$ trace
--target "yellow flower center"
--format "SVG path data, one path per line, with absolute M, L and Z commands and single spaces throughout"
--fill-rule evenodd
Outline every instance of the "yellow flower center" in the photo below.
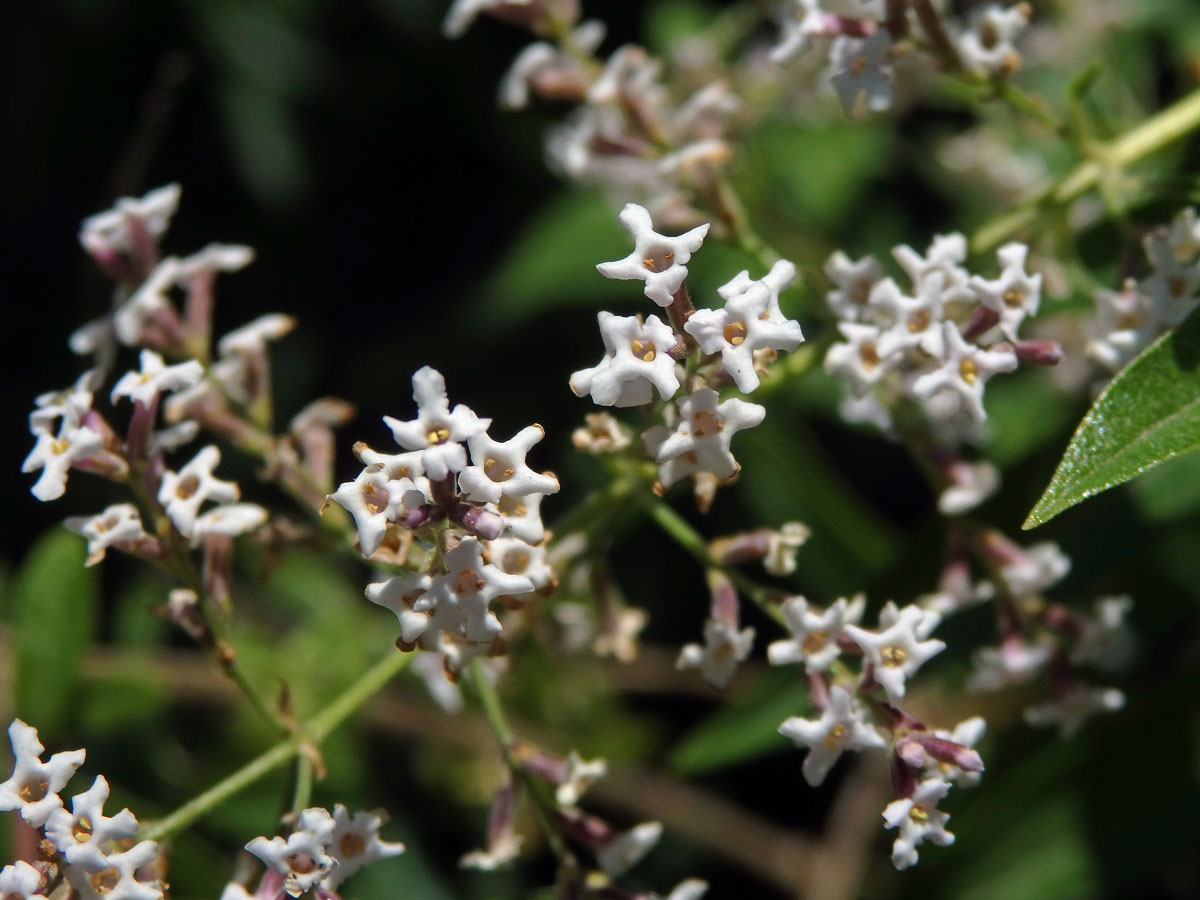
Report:
M 881 652 L 881 656 L 883 663 L 886 667 L 894 668 L 902 666 L 908 658 L 908 654 L 903 648 L 896 646 L 885 646 Z
M 631 341 L 630 346 L 633 355 L 642 361 L 649 362 L 655 359 L 656 355 L 656 347 L 652 341 L 643 341 L 639 339 L 635 339 Z
M 23 784 L 18 792 L 18 796 L 24 801 L 28 803 L 38 802 L 46 797 L 48 792 L 48 782 L 44 780 L 40 781 L 28 781 Z
M 502 482 L 507 480 L 512 477 L 515 471 L 513 467 L 506 465 L 495 458 L 490 457 L 485 460 L 484 471 L 488 478 L 494 482 Z
M 1005 305 L 1011 308 L 1016 308 L 1022 306 L 1026 298 L 1023 292 L 1014 288 L 1005 291 L 1002 295 L 1002 299 Z
M 701 410 L 693 415 L 691 421 L 691 429 L 693 437 L 702 438 L 714 436 L 724 429 L 723 423 L 717 414 L 710 410 Z
M 844 724 L 840 723 L 833 727 L 825 737 L 823 742 L 828 749 L 832 750 L 837 748 L 846 735 L 846 728 Z
M 454 579 L 454 589 L 457 594 L 476 594 L 486 583 L 475 570 L 468 568 L 460 572 Z
M 674 252 L 666 252 L 645 258 L 642 261 L 645 268 L 652 272 L 661 272 L 673 265 Z
M 356 832 L 348 832 L 340 838 L 338 845 L 340 855 L 344 858 L 349 858 L 356 857 L 364 853 L 366 848 L 366 844 L 362 836 Z
M 738 346 L 745 341 L 747 334 L 747 329 L 745 324 L 739 321 L 735 321 L 726 325 L 723 331 L 724 337 L 727 342 L 733 346 Z
M 959 372 L 962 380 L 968 384 L 973 384 L 977 381 L 978 375 L 978 367 L 974 360 L 965 357 L 959 364 Z
M 449 440 L 450 436 L 450 429 L 444 425 L 440 424 L 430 428 L 427 432 L 426 437 L 428 444 L 435 445 L 443 444 Z

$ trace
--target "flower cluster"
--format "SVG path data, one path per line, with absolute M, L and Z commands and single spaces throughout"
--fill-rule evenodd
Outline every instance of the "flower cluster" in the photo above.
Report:
M 251 892 L 237 882 L 230 883 L 223 892 L 221 900 L 247 900 L 266 897 L 270 898 L 297 897 L 315 888 L 319 900 L 336 900 L 339 885 L 366 865 L 402 854 L 405 850 L 405 844 L 381 841 L 378 831 L 385 820 L 380 812 L 359 811 L 352 818 L 344 805 L 336 804 L 332 816 L 326 809 L 318 807 L 304 809 L 296 815 L 295 828 L 287 837 L 256 837 L 247 844 L 245 849 L 263 861 L 268 868 L 255 892 Z
M 936 807 L 953 783 L 972 784 L 984 765 L 974 746 L 984 733 L 984 721 L 978 717 L 965 721 L 950 732 L 929 727 L 901 708 L 909 679 L 924 663 L 944 649 L 945 643 L 930 636 L 942 619 L 939 614 L 915 605 L 899 608 L 889 600 L 880 613 L 876 630 L 860 627 L 865 598 L 840 599 L 823 609 L 810 603 L 803 595 L 785 599 L 780 610 L 791 636 L 768 645 L 768 660 L 774 665 L 802 665 L 808 678 L 811 702 L 820 715 L 815 720 L 792 716 L 780 725 L 779 732 L 808 750 L 801 770 L 809 785 L 820 785 L 843 752 L 887 748 L 896 798 L 883 813 L 887 829 L 899 829 L 891 859 L 899 870 L 917 862 L 916 846 L 927 840 L 943 846 L 954 840 L 945 827 L 948 815 Z M 856 678 L 839 659 L 845 652 L 861 656 L 863 665 Z
M 709 225 L 702 226 L 672 238 L 655 232 L 648 210 L 636 204 L 626 204 L 619 218 L 636 245 L 628 257 L 596 266 L 605 277 L 645 282 L 644 295 L 666 311 L 667 322 L 655 315 L 622 317 L 603 311 L 597 314 L 606 355 L 596 366 L 575 372 L 569 382 L 576 396 L 590 395 L 596 405 L 622 407 L 669 401 L 683 390 L 674 407 L 664 408 L 664 424 L 650 427 L 642 435 L 641 446 L 659 467 L 656 489 L 661 493 L 686 476 L 693 478 L 701 508 L 708 507 L 717 486 L 735 478 L 740 468 L 729 449 L 734 433 L 761 423 L 766 409 L 733 396 L 722 401 L 717 391 L 732 382 L 743 394 L 754 391 L 779 350 L 793 350 L 804 340 L 800 326 L 781 312 L 778 295 L 795 279 L 795 266 L 786 260 L 778 261 L 762 279 L 753 281 L 745 270 L 717 291 L 726 304 L 720 309 L 695 309 L 686 285 L 687 263 L 703 241 Z M 604 443 L 615 451 L 628 445 L 609 439 Z M 585 438 L 577 442 L 593 448 L 596 443 Z M 690 374 L 682 373 L 684 361 Z
M 662 833 L 662 825 L 655 821 L 644 822 L 625 830 L 618 829 L 605 819 L 581 809 L 578 804 L 584 793 L 593 783 L 607 774 L 607 763 L 604 759 L 584 760 L 574 751 L 564 758 L 517 740 L 510 748 L 515 771 L 532 779 L 533 800 L 546 806 L 546 816 L 564 844 L 580 851 L 594 862 L 593 870 L 571 874 L 571 896 L 608 897 L 624 900 L 654 900 L 659 896 L 628 892 L 616 882 L 656 846 Z M 518 856 L 524 838 L 514 830 L 519 784 L 527 782 L 508 780 L 495 792 L 488 823 L 486 848 L 465 854 L 460 861 L 460 866 L 489 871 L 508 864 Z M 707 884 L 697 879 L 688 879 L 676 887 L 666 900 L 697 900 L 707 891 Z
M 138 819 L 126 808 L 109 817 L 103 811 L 111 789 L 103 776 L 97 776 L 89 789 L 72 797 L 68 812 L 59 794 L 85 760 L 85 750 L 59 752 L 42 762 L 43 749 L 36 729 L 17 718 L 7 729 L 15 758 L 14 774 L 0 786 L 0 810 L 16 810 L 30 827 L 37 829 L 44 838 L 36 865 L 20 862 L 0 870 L 0 889 L 6 899 L 44 900 L 65 880 L 79 897 L 112 900 L 164 900 L 164 886 L 159 870 L 159 845 L 152 840 L 137 841 Z
M 512 21 L 549 38 L 526 47 L 503 78 L 499 96 L 503 107 L 524 108 L 532 95 L 545 100 L 578 104 L 566 122 L 549 132 L 546 150 L 551 166 L 572 180 L 605 186 L 622 197 L 636 197 L 659 218 L 679 225 L 702 219 L 692 204 L 692 192 L 707 193 L 732 153 L 730 137 L 742 104 L 727 80 L 716 74 L 691 80 L 685 96 L 673 97 L 663 79 L 663 62 L 633 43 L 618 48 L 606 60 L 595 55 L 606 34 L 603 23 L 593 20 L 579 22 L 579 8 L 576 2 L 484 2 L 464 0 L 453 5 L 444 28 L 450 37 L 461 34 L 478 11 Z
M 219 343 L 221 359 L 206 368 L 216 274 L 243 268 L 254 256 L 248 247 L 212 244 L 193 256 L 160 258 L 159 244 L 178 205 L 179 186 L 171 185 L 138 198 L 121 198 L 113 209 L 85 220 L 79 240 L 104 273 L 115 280 L 113 312 L 77 330 L 70 340 L 74 351 L 95 356 L 96 365 L 79 377 L 71 388 L 38 396 L 28 422 L 36 443 L 23 465 L 24 472 L 42 471 L 31 492 L 43 502 L 63 496 L 71 469 L 91 472 L 128 485 L 134 502 L 117 502 L 96 515 L 69 517 L 65 524 L 87 538 L 89 566 L 115 548 L 166 566 L 177 548 L 202 547 L 208 587 L 221 596 L 227 583 L 232 538 L 260 527 L 268 517 L 264 507 L 240 501 L 239 485 L 214 475 L 222 453 L 216 444 L 207 445 L 176 470 L 167 457 L 194 440 L 205 426 L 238 443 L 254 432 L 251 408 L 270 392 L 265 374 L 265 331 L 257 322 L 225 336 Z M 121 346 L 140 348 L 139 367 L 117 378 L 108 395 L 113 411 L 106 413 L 95 407 L 95 395 L 117 361 Z M 125 400 L 132 407 L 122 428 L 116 426 Z M 176 307 L 170 294 L 184 291 L 183 309 Z
M 841 412 L 846 419 L 894 431 L 899 414 L 910 408 L 917 410 L 932 438 L 931 461 L 942 473 L 946 491 L 941 500 L 943 513 L 962 513 L 984 498 L 998 483 L 993 468 L 969 466 L 957 457 L 957 448 L 965 438 L 978 438 L 987 417 L 982 398 L 987 381 L 998 373 L 1014 371 L 1020 362 L 1053 365 L 1061 359 L 1061 347 L 1048 341 L 1022 341 L 1016 334 L 1025 318 L 1036 313 L 1040 304 L 1042 275 L 1026 272 L 1027 247 L 1015 243 L 1002 246 L 997 253 L 1002 271 L 991 281 L 964 269 L 968 246 L 963 234 L 937 235 L 924 256 L 905 244 L 894 248 L 893 255 L 913 285 L 907 294 L 872 255 L 854 260 L 838 250 L 824 266 L 833 286 L 826 297 L 843 341 L 831 345 L 825 357 L 825 370 L 842 378 L 848 390 Z
M 1021 59 L 1014 43 L 1028 25 L 1032 10 L 1027 2 L 1007 7 L 993 3 L 975 10 L 967 22 L 947 16 L 933 3 L 893 4 L 878 0 L 789 0 L 787 13 L 782 20 L 782 34 L 770 57 L 782 65 L 802 57 L 826 61 L 820 80 L 836 92 L 846 113 L 853 113 L 862 101 L 872 112 L 890 108 L 893 97 L 894 60 L 906 55 L 910 47 L 923 50 L 946 68 L 974 78 L 1003 79 L 1020 69 Z
M 555 577 L 545 561 L 545 532 L 540 516 L 541 498 L 560 489 L 554 474 L 533 471 L 525 457 L 544 434 L 540 426 L 530 425 L 505 442 L 488 436 L 490 422 L 462 404 L 450 408 L 442 374 L 427 366 L 415 373 L 412 380 L 418 416 L 410 422 L 384 417 L 402 452 L 384 455 L 359 442 L 353 449 L 364 467 L 354 481 L 344 483 L 328 497 L 352 514 L 357 527 L 359 548 L 364 556 L 405 567 L 402 573 L 367 587 L 367 598 L 394 611 L 402 628 L 398 644 L 405 649 L 421 648 L 443 654 L 448 672 L 457 672 L 474 657 L 503 653 L 502 624 L 491 606 L 494 601 L 516 606 L 533 590 L 553 591 Z
M 1087 348 L 1088 356 L 1112 372 L 1120 369 L 1163 332 L 1180 324 L 1200 302 L 1200 225 L 1194 208 L 1189 207 L 1176 214 L 1170 225 L 1154 229 L 1143 239 L 1144 255 L 1152 271 L 1140 279 L 1126 278 L 1118 291 L 1096 290 L 1097 317 L 1094 336 Z
M 1121 709 L 1125 695 L 1116 688 L 1094 687 L 1085 681 L 1079 670 L 1090 666 L 1112 668 L 1126 655 L 1131 641 L 1126 618 L 1133 601 L 1126 595 L 1099 598 L 1090 615 L 1047 600 L 1043 594 L 1067 575 L 1071 562 L 1052 541 L 1023 549 L 993 530 L 981 538 L 980 550 L 995 577 L 985 587 L 977 586 L 966 593 L 977 597 L 981 592 L 994 597 L 1001 614 L 997 644 L 976 649 L 966 687 L 973 692 L 991 692 L 1045 678 L 1053 698 L 1026 708 L 1025 719 L 1031 725 L 1057 725 L 1064 737 L 1074 734 L 1093 713 Z M 925 609 L 939 608 L 947 612 L 969 605 L 970 601 L 954 603 L 954 595 L 963 593 L 961 578 L 958 591 L 949 587 L 922 602 Z

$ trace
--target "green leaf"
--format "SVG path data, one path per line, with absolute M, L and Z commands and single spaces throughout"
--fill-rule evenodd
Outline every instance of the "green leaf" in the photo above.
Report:
M 749 696 L 740 699 L 737 703 L 723 707 L 700 724 L 671 752 L 670 763 L 679 773 L 691 776 L 707 773 L 789 748 L 789 743 L 778 732 L 779 725 L 788 717 L 809 712 L 805 691 L 794 670 L 777 671 L 766 674 Z
M 15 694 L 17 715 L 45 733 L 55 734 L 66 725 L 72 700 L 79 685 L 78 671 L 80 659 L 92 639 L 95 630 L 98 586 L 94 571 L 84 567 L 85 547 L 80 537 L 56 528 L 42 536 L 33 546 L 18 573 L 12 596 L 15 649 Z
M 1193 313 L 1178 329 L 1162 337 L 1119 373 L 1097 400 L 1078 427 L 1048 487 L 1022 527 L 1028 529 L 1044 523 L 1066 509 L 1098 493 L 1129 480 L 1157 464 L 1200 447 L 1200 314 Z

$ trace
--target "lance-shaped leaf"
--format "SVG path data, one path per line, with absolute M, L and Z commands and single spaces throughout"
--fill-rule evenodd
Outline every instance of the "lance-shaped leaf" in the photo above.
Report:
M 1157 464 L 1200 447 L 1200 313 L 1194 313 L 1173 332 L 1164 335 L 1120 372 L 1096 401 L 1076 431 L 1050 483 L 1022 527 L 1027 529 L 1040 525 L 1080 501 L 1129 480 Z

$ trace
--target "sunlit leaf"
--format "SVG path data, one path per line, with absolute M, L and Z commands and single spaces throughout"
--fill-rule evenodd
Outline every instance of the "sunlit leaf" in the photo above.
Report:
M 1023 525 L 1027 529 L 1039 525 L 1085 499 L 1131 479 L 1157 464 L 1200 447 L 1200 316 L 1194 314 L 1175 331 L 1162 337 L 1116 376 L 1085 417 L 1071 441 L 1047 489 Z

